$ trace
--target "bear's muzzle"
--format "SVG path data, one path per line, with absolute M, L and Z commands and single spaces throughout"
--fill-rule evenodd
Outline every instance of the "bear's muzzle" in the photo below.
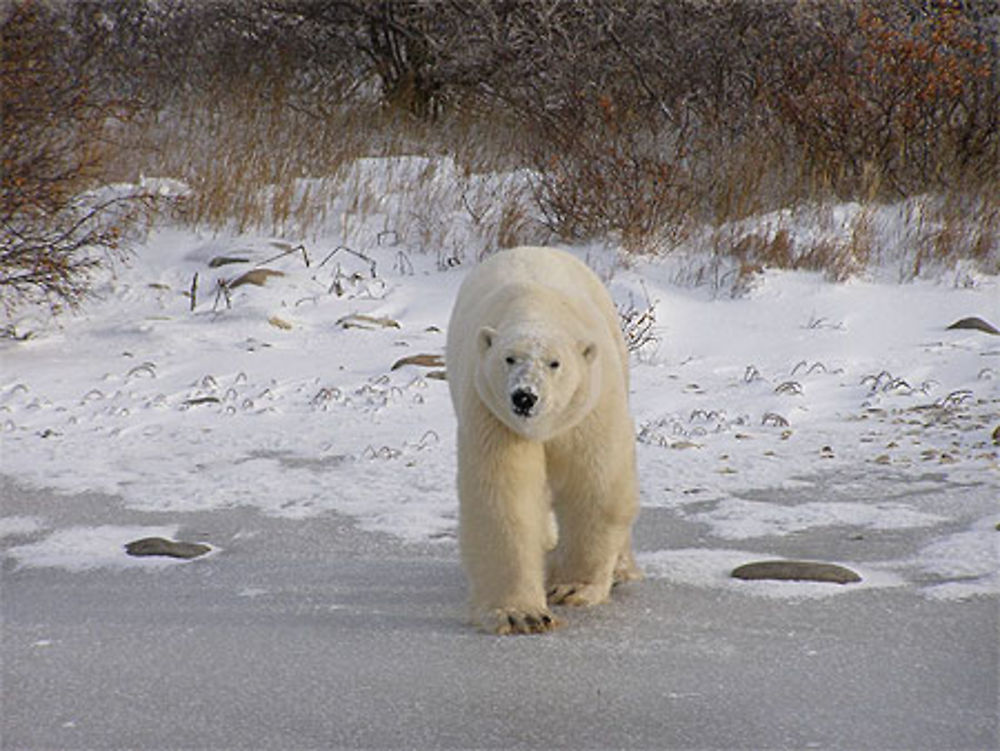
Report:
M 524 388 L 519 388 L 511 394 L 511 401 L 514 413 L 522 417 L 527 417 L 531 416 L 532 411 L 538 400 L 538 396 L 531 390 Z

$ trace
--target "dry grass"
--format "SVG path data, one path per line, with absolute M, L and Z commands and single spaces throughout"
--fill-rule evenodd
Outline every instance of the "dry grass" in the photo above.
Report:
M 242 15 L 221 5 L 185 11 L 214 24 L 183 56 L 153 39 L 138 39 L 145 51 L 126 66 L 110 55 L 96 72 L 126 90 L 156 89 L 160 94 L 133 102 L 136 116 L 114 127 L 114 150 L 102 157 L 100 181 L 137 181 L 142 176 L 177 178 L 191 189 L 177 210 L 179 220 L 207 229 L 271 234 L 297 241 L 331 235 L 350 247 L 385 245 L 434 254 L 443 268 L 501 247 L 558 240 L 608 240 L 632 254 L 664 253 L 700 241 L 707 265 L 735 278 L 734 290 L 746 288 L 763 267 L 814 270 L 840 280 L 890 260 L 907 279 L 968 263 L 991 274 L 1000 270 L 1000 183 L 997 76 L 1000 64 L 982 43 L 983 24 L 972 11 L 945 3 L 923 4 L 917 21 L 905 23 L 911 0 L 774 3 L 697 1 L 616 3 L 587 0 L 544 14 L 542 4 L 471 4 L 466 15 L 452 15 L 451 5 L 335 3 L 373 22 L 392 9 L 396 26 L 382 30 L 423 57 L 393 56 L 392 75 L 351 45 L 353 29 L 324 20 L 322 3 L 300 5 L 315 27 L 260 25 L 273 17 L 250 2 Z M 823 206 L 859 205 L 835 227 Z M 907 216 L 887 229 L 883 220 L 887 206 L 900 204 Z M 188 28 L 166 16 L 164 40 Z M 103 21 L 78 37 L 92 42 L 108 27 Z M 503 25 L 474 22 L 501 12 L 511 13 Z M 255 46 L 243 23 L 272 41 Z M 128 31 L 128 14 L 116 21 L 115 33 Z M 165 67 L 176 58 L 186 67 L 174 72 Z M 334 45 L 310 55 L 310 43 Z M 178 76 L 192 83 L 178 91 Z
M 145 175 L 172 176 L 190 187 L 179 216 L 182 221 L 213 230 L 261 232 L 297 240 L 338 232 L 345 244 L 368 243 L 389 243 L 446 256 L 464 257 L 469 236 L 480 250 L 542 241 L 548 234 L 535 216 L 531 191 L 523 170 L 507 172 L 512 160 L 502 146 L 509 131 L 475 122 L 458 117 L 432 125 L 361 99 L 330 110 L 320 122 L 315 115 L 289 106 L 280 89 L 249 85 L 243 90 L 189 100 L 127 130 L 127 144 L 109 171 L 118 179 L 134 181 Z

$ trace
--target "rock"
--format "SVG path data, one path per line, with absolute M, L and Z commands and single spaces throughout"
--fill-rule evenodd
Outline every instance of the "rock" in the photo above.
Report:
M 391 370 L 396 370 L 407 365 L 412 365 L 430 368 L 439 368 L 445 365 L 443 356 L 435 354 L 416 354 L 399 359 L 392 365 Z
M 946 327 L 949 330 L 960 329 L 981 331 L 993 335 L 1000 335 L 1000 330 L 984 320 L 978 317 L 967 317 L 959 320 Z
M 826 563 L 789 560 L 775 560 L 749 563 L 734 569 L 730 575 L 734 578 L 745 580 L 813 581 L 844 584 L 862 581 L 861 576 L 849 569 L 838 565 Z
M 150 537 L 127 543 L 125 547 L 127 554 L 135 557 L 156 556 L 161 556 L 185 559 L 192 559 L 211 552 L 211 546 L 203 544 L 173 541 L 156 537 Z

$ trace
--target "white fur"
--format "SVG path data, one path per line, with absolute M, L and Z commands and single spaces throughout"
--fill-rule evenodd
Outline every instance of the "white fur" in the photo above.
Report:
M 458 480 L 461 556 L 470 587 L 474 620 L 485 629 L 499 633 L 546 631 L 558 624 L 547 604 L 591 605 L 606 601 L 613 582 L 640 576 L 632 558 L 630 532 L 638 506 L 633 423 L 628 411 L 628 356 L 613 303 L 602 283 L 586 265 L 565 252 L 544 248 L 517 248 L 496 254 L 471 272 L 461 287 L 448 327 L 447 356 L 448 381 L 458 421 Z M 553 511 L 558 525 L 558 545 L 551 521 Z

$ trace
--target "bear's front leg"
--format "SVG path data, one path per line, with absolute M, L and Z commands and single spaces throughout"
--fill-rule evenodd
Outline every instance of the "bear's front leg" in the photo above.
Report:
M 518 438 L 498 424 L 490 440 L 468 440 L 459 432 L 459 541 L 463 565 L 470 587 L 473 620 L 483 629 L 496 634 L 537 633 L 551 630 L 561 624 L 547 608 L 544 581 L 545 546 L 549 536 L 549 507 L 542 445 Z

